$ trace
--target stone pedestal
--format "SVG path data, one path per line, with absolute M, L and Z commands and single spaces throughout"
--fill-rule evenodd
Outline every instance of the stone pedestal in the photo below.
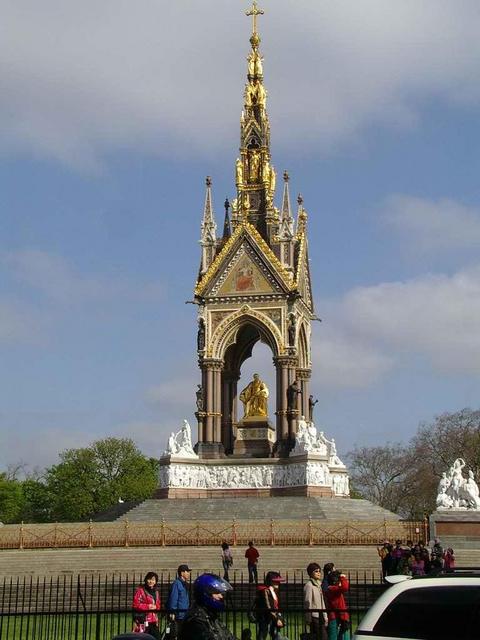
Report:
M 438 510 L 431 514 L 430 519 L 430 539 L 439 538 L 443 547 L 475 548 L 479 548 L 480 544 L 480 510 L 470 509 L 453 509 Z
M 266 418 L 252 417 L 245 418 L 236 425 L 236 437 L 233 452 L 234 457 L 236 456 L 256 458 L 267 458 L 271 456 L 276 439 L 276 435 L 275 428 L 270 424 Z
M 198 456 L 203 459 L 217 459 L 224 458 L 225 454 L 223 444 L 220 442 L 199 442 L 195 445 L 194 449 Z

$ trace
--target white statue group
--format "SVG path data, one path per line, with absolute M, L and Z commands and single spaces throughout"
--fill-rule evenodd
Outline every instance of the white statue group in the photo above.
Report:
M 191 434 L 191 428 L 187 420 L 184 420 L 182 428 L 176 433 L 172 432 L 168 439 L 167 448 L 164 455 L 183 458 L 198 458 L 198 457 L 193 448 Z
M 475 481 L 473 472 L 469 469 L 468 478 L 464 478 L 462 472 L 466 463 L 462 458 L 457 458 L 448 471 L 443 473 L 439 483 L 437 499 L 436 501 L 438 509 L 480 509 L 479 487 Z
M 318 433 L 313 421 L 307 422 L 303 416 L 298 422 L 294 448 L 293 448 L 289 456 L 295 456 L 307 453 L 315 453 L 323 456 L 327 456 L 329 460 L 329 465 L 344 468 L 345 466 L 338 456 L 337 453 L 335 439 L 329 440 L 325 437 L 323 430 Z

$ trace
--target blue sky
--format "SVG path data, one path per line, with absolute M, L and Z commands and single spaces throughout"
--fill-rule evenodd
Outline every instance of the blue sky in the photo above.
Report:
M 59 0 L 3 2 L 0 38 L 0 467 L 22 460 L 32 468 L 54 463 L 60 450 L 110 435 L 133 437 L 148 455 L 160 455 L 169 432 L 180 427 L 184 416 L 194 424 L 194 391 L 198 378 L 195 347 L 196 313 L 190 301 L 199 262 L 199 233 L 206 175 L 212 175 L 215 212 L 220 227 L 225 196 L 234 197 L 234 172 L 250 27 L 243 1 L 88 0 L 66 3 Z M 276 172 L 289 171 L 292 200 L 301 191 L 309 217 L 310 258 L 317 312 L 323 323 L 315 323 L 313 392 L 319 397 L 315 422 L 337 441 L 342 455 L 354 446 L 410 438 L 420 422 L 445 411 L 477 406 L 480 395 L 480 40 L 479 3 L 467 0 L 355 1 L 265 0 L 260 25 Z M 242 373 L 246 380 L 256 369 L 269 381 L 274 377 L 269 352 L 260 344 Z

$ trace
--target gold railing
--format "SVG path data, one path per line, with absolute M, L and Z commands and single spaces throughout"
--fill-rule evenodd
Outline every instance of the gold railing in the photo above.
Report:
M 128 520 L 108 523 L 89 522 L 85 523 L 27 524 L 3 525 L 0 529 L 0 549 L 24 549 L 163 546 L 206 546 L 219 545 L 223 541 L 236 545 L 245 545 L 251 538 L 259 545 L 299 546 L 318 545 L 362 545 L 377 544 L 385 539 L 407 541 L 428 540 L 428 520 L 418 522 L 406 521 L 334 521 L 309 519 L 301 520 L 273 519 L 268 520 L 180 521 L 141 522 Z

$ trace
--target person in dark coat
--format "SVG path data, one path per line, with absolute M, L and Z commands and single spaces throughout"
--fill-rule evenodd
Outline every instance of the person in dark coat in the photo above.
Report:
M 219 618 L 219 614 L 225 609 L 225 595 L 233 589 L 230 584 L 219 576 L 211 573 L 204 573 L 197 578 L 193 585 L 194 606 L 187 612 L 180 631 L 179 640 L 236 640 L 235 636 L 223 625 Z

